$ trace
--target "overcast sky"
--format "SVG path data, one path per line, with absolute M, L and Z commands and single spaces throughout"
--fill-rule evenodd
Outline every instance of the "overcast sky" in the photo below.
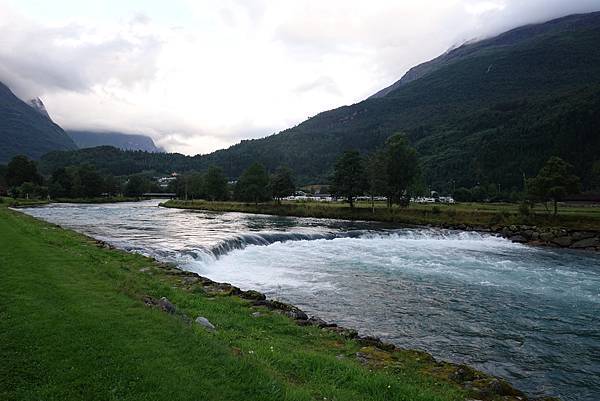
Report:
M 357 102 L 399 79 L 410 67 L 435 57 L 449 48 L 468 40 L 486 37 L 523 24 L 539 22 L 568 14 L 600 10 L 600 0 L 217 0 L 113 0 L 95 1 L 73 0 L 0 0 L 0 79 L 22 98 L 40 97 L 55 121 L 67 129 L 111 130 L 147 134 L 167 150 L 188 154 L 205 153 L 234 144 L 242 139 L 266 136 L 297 124 L 321 111 Z

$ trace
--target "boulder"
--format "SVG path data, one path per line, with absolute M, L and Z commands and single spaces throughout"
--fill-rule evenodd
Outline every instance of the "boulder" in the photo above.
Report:
M 571 248 L 580 249 L 590 248 L 600 246 L 600 239 L 595 237 L 591 237 L 593 238 L 582 239 L 575 242 L 571 245 Z
M 520 235 L 514 235 L 509 238 L 510 241 L 517 243 L 527 243 L 527 239 L 524 236 Z
M 214 325 L 207 319 L 204 317 L 200 316 L 195 319 L 195 323 L 196 323 L 202 327 L 209 331 L 215 331 L 216 329 Z
M 260 312 L 254 312 L 250 315 L 254 318 L 257 318 L 262 316 L 262 313 Z
M 162 297 L 158 302 L 158 307 L 165 312 L 172 314 L 176 313 L 176 308 L 166 297 Z
M 240 296 L 245 299 L 254 300 L 265 300 L 266 296 L 263 294 L 257 291 L 253 290 L 250 290 L 242 292 Z
M 584 232 L 576 231 L 578 232 L 574 232 L 571 236 L 573 239 L 573 241 L 578 241 L 587 239 L 592 238 L 594 237 L 594 233 L 588 232 Z
M 539 235 L 540 240 L 548 242 L 552 241 L 555 237 L 555 235 L 551 232 L 544 232 Z
M 569 247 L 573 243 L 573 239 L 569 236 L 561 236 L 563 237 L 559 237 L 552 240 L 553 243 L 561 247 Z
M 293 319 L 298 320 L 308 320 L 308 317 L 306 313 L 300 310 L 293 310 L 291 311 L 285 311 L 284 314 Z

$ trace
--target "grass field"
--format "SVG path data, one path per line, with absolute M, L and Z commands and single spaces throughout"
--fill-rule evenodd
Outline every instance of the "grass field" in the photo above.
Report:
M 274 202 L 255 204 L 249 203 L 170 200 L 162 204 L 167 207 L 221 211 L 231 211 L 307 217 L 378 221 L 412 225 L 466 225 L 474 227 L 491 227 L 515 224 L 520 225 L 535 225 L 543 227 L 561 227 L 579 230 L 600 230 L 600 207 L 587 207 L 561 206 L 558 216 L 550 215 L 542 205 L 536 205 L 528 215 L 520 214 L 518 205 L 503 203 L 464 203 L 451 205 L 439 204 L 412 204 L 407 208 L 394 207 L 389 210 L 384 202 L 375 203 L 374 210 L 369 202 L 358 202 L 353 210 L 344 202 L 284 202 L 280 205 Z
M 447 379 L 450 366 L 435 363 L 421 353 L 410 351 L 399 351 L 376 358 L 376 365 L 364 365 L 357 361 L 356 354 L 377 355 L 378 351 L 319 328 L 297 326 L 291 319 L 262 308 L 259 318 L 250 316 L 257 308 L 236 297 L 209 295 L 199 286 L 185 283 L 151 260 L 141 256 L 100 248 L 89 238 L 34 219 L 7 208 L 7 202 L 2 202 L 0 210 L 0 400 L 262 400 L 375 400 L 448 401 L 469 398 L 460 387 Z M 178 317 L 144 305 L 142 296 L 167 297 L 183 313 L 192 318 L 203 315 L 216 325 L 216 333 L 209 332 Z

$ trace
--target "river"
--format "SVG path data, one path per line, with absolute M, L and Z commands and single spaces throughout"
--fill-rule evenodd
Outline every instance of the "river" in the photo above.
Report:
M 176 263 L 181 267 L 218 281 L 226 281 L 245 289 L 256 289 L 272 297 L 291 303 L 326 320 L 357 329 L 363 334 L 375 335 L 402 347 L 423 349 L 439 358 L 468 364 L 494 375 L 505 378 L 531 396 L 558 396 L 567 401 L 600 401 L 600 255 L 590 253 L 531 247 L 486 234 L 430 229 L 399 229 L 375 223 L 353 223 L 333 220 L 180 210 L 157 207 L 158 200 L 136 203 L 89 205 L 58 204 L 21 210 L 31 215 L 75 230 L 108 242 L 119 248 Z

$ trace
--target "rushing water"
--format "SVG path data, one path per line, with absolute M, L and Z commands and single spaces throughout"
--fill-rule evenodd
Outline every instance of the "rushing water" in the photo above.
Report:
M 363 333 L 377 335 L 400 346 L 423 349 L 440 358 L 465 363 L 506 379 L 533 396 L 556 395 L 565 400 L 600 401 L 600 256 L 595 254 L 536 248 L 515 244 L 501 238 L 481 234 L 427 229 L 396 229 L 374 224 L 229 213 L 199 212 L 159 208 L 156 201 L 147 202 L 99 205 L 53 205 L 25 210 L 28 214 L 86 233 L 121 248 L 177 263 L 184 268 L 218 281 L 226 281 L 246 289 L 257 289 L 271 296 L 290 302 L 313 314 L 345 326 L 357 328 Z

